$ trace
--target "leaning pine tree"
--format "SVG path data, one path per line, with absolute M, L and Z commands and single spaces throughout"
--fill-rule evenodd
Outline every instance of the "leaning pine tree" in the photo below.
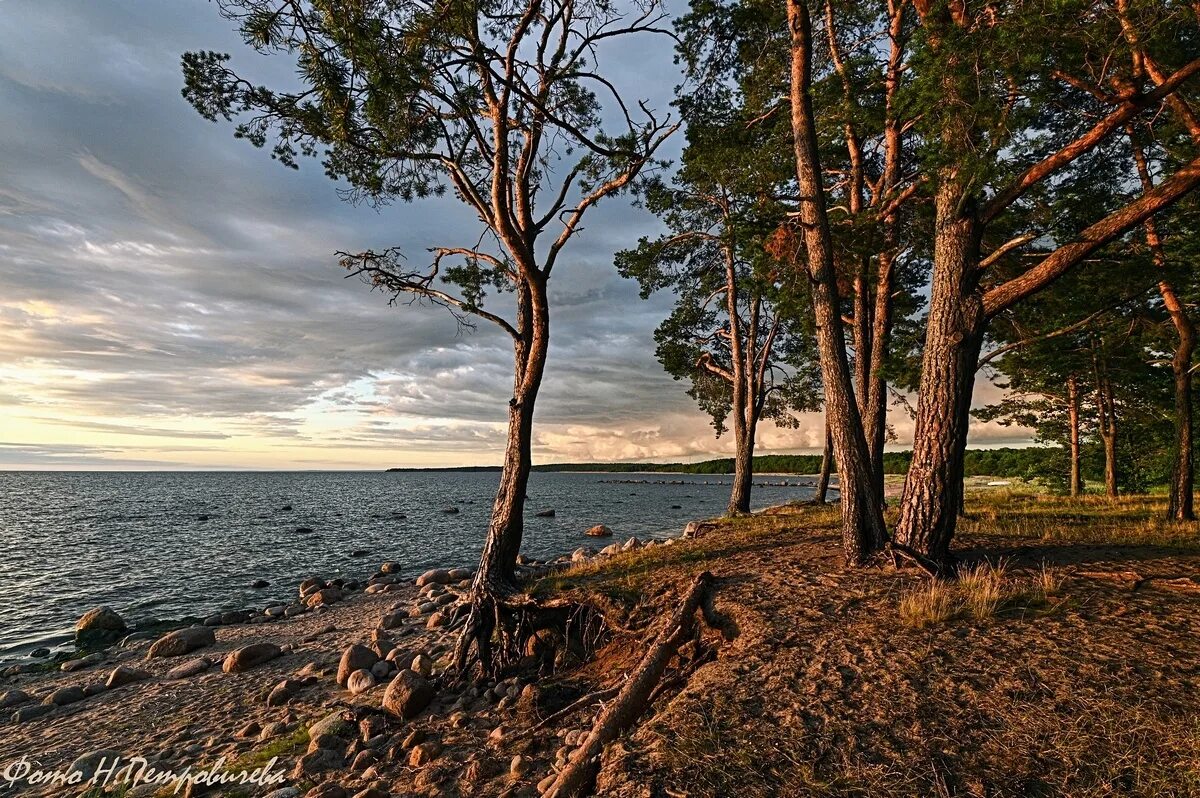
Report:
M 463 325 L 484 318 L 511 336 L 514 354 L 514 384 L 503 469 L 480 564 L 472 588 L 470 612 L 454 657 L 460 674 L 475 660 L 492 673 L 516 654 L 534 622 L 526 609 L 514 610 L 515 564 L 522 538 L 524 501 L 530 468 L 533 413 L 547 358 L 550 322 L 547 284 L 566 244 L 578 232 L 584 214 L 604 198 L 623 192 L 643 169 L 654 164 L 655 152 L 676 127 L 643 104 L 631 102 L 598 70 L 597 61 L 611 40 L 661 32 L 662 8 L 653 0 L 626 14 L 606 3 L 587 0 L 354 0 L 218 0 L 220 10 L 256 52 L 296 61 L 297 86 L 277 90 L 247 82 L 229 66 L 229 56 L 211 51 L 184 54 L 185 96 L 206 119 L 238 120 L 236 134 L 259 147 L 271 143 L 274 157 L 295 168 L 300 157 L 322 154 L 328 176 L 349 182 L 351 199 L 376 203 L 416 200 L 450 190 L 480 218 L 482 235 L 433 249 L 430 265 L 413 270 L 395 249 L 341 254 L 344 266 L 395 298 L 406 295 L 447 308 Z M 512 293 L 515 307 L 506 313 L 483 305 L 489 293 Z

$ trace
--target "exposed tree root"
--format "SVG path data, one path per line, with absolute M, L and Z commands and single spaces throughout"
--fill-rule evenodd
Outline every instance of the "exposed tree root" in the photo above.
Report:
M 527 657 L 537 657 L 544 672 L 552 670 L 555 664 L 571 657 L 585 658 L 607 635 L 603 615 L 593 607 L 563 600 L 541 603 L 529 596 L 485 583 L 477 583 L 473 589 L 468 612 L 454 651 L 452 678 L 465 680 L 477 666 L 484 677 L 495 678 Z
M 692 637 L 696 622 L 696 615 L 713 581 L 713 575 L 706 571 L 696 577 L 681 604 L 647 651 L 638 666 L 626 679 L 618 695 L 601 713 L 585 741 L 553 783 L 543 794 L 543 798 L 571 798 L 583 794 L 593 780 L 603 749 L 634 723 L 645 710 L 669 663 L 683 643 Z

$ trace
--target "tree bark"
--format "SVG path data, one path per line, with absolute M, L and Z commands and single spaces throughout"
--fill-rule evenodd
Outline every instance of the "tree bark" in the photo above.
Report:
M 1165 251 L 1155 218 L 1151 215 L 1143 223 L 1145 239 L 1156 267 L 1163 275 L 1158 282 L 1159 292 L 1175 330 L 1177 340 L 1172 362 L 1175 407 L 1174 426 L 1173 460 L 1169 492 L 1168 519 L 1175 521 L 1194 521 L 1193 493 L 1194 489 L 1192 383 L 1191 372 L 1195 343 L 1195 327 L 1166 272 L 1168 264 Z M 1145 193 L 1153 189 L 1153 181 L 1144 151 L 1131 130 L 1129 134 L 1133 155 L 1142 186 Z M 1185 103 L 1182 108 L 1184 116 L 1190 118 L 1191 111 Z
M 523 515 L 531 464 L 531 449 L 534 409 L 547 358 L 550 326 L 545 279 L 534 277 L 518 287 L 516 328 L 520 335 L 514 341 L 514 391 L 509 403 L 508 433 L 503 466 L 481 559 L 471 588 L 471 610 L 455 649 L 455 665 L 460 672 L 465 668 L 472 644 L 476 645 L 478 658 L 487 672 L 494 671 L 493 633 L 502 622 L 504 600 L 516 590 L 515 566 L 523 538 Z
M 871 554 L 884 546 L 887 536 L 880 503 L 872 485 L 871 472 L 861 417 L 855 400 L 842 323 L 825 198 L 810 91 L 812 47 L 810 14 L 805 0 L 788 0 L 787 7 L 791 44 L 791 113 L 800 201 L 799 217 L 811 287 L 818 348 L 825 393 L 826 420 L 830 425 L 840 478 L 843 546 L 846 564 L 853 566 L 864 563 Z
M 824 444 L 820 469 L 814 495 L 814 501 L 818 504 L 824 505 L 827 501 L 827 496 L 833 464 L 833 447 L 832 436 L 828 420 L 825 422 Z
M 1077 497 L 1081 495 L 1082 489 L 1080 435 L 1080 401 L 1078 381 L 1077 377 L 1073 374 L 1068 379 L 1068 408 L 1070 469 L 1069 474 L 1069 489 L 1071 497 Z
M 1105 459 L 1105 489 L 1107 497 L 1112 498 L 1118 497 L 1118 474 L 1116 456 L 1117 423 L 1115 401 L 1111 383 L 1102 367 L 1100 356 L 1094 351 L 1093 356 L 1095 383 L 1095 399 L 1097 410 L 1099 431 L 1103 444 Z
M 727 510 L 728 515 L 749 513 L 753 476 L 753 456 L 755 441 L 757 418 L 753 418 L 741 426 L 741 432 L 736 441 L 735 466 L 732 490 Z
M 897 541 L 944 569 L 950 566 L 949 548 L 962 502 L 964 456 L 973 384 L 986 322 L 977 281 L 977 266 L 979 258 L 979 232 L 974 204 L 967 188 L 951 168 L 941 174 L 935 200 L 935 246 L 932 285 L 920 383 L 912 459 L 902 495 Z

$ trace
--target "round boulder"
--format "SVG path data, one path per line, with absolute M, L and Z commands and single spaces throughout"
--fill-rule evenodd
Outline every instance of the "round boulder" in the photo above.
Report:
M 607 526 L 602 524 L 598 524 L 588 529 L 585 534 L 592 537 L 609 537 L 613 535 L 613 531 Z
M 149 649 L 147 653 L 147 659 L 162 657 L 168 657 L 181 656 L 201 648 L 215 644 L 216 638 L 212 628 L 204 626 L 194 626 L 172 631 L 157 640 Z
M 107 644 L 116 641 L 128 631 L 128 627 L 122 617 L 107 606 L 100 606 L 85 613 L 77 622 L 75 628 L 77 645 L 84 648 Z
M 383 699 L 383 710 L 403 720 L 410 720 L 430 705 L 435 695 L 435 691 L 431 683 L 423 677 L 410 670 L 401 670 L 389 684 Z

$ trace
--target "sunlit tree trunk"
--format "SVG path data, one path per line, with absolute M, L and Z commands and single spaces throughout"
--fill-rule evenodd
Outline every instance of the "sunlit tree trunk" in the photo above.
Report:
M 815 488 L 814 501 L 822 505 L 826 503 L 831 474 L 833 466 L 833 445 L 831 431 L 827 420 L 824 432 L 824 445 L 817 483 Z
M 810 92 L 812 51 L 811 24 L 808 7 L 804 0 L 788 0 L 787 6 L 791 43 L 791 114 L 800 200 L 798 213 L 810 281 L 817 342 L 825 392 L 825 414 L 831 428 L 841 487 L 843 552 L 848 565 L 859 565 L 886 543 L 886 533 L 880 503 L 873 489 L 865 435 L 854 394 L 839 303 L 830 231 Z

